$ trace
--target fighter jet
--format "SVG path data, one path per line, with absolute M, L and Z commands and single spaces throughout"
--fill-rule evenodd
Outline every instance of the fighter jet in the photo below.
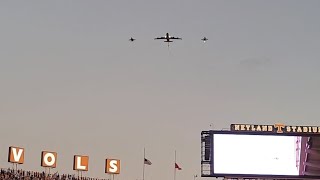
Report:
M 128 40 L 132 42 L 136 40 L 137 39 L 135 39 L 131 37 L 131 38 Z
M 163 42 L 168 42 L 168 46 L 169 48 L 169 43 L 174 41 L 171 40 L 182 40 L 182 38 L 170 36 L 169 33 L 166 33 L 166 36 L 162 37 L 158 37 L 154 39 L 157 40 L 162 39 L 166 40 Z
M 204 43 L 208 40 L 205 36 L 203 39 L 201 39 Z

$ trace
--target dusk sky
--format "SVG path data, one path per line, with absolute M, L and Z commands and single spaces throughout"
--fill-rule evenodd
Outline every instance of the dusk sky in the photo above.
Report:
M 121 159 L 122 168 L 117 180 L 142 180 L 143 147 L 146 147 L 146 154 L 152 165 L 146 167 L 145 180 L 173 180 L 174 151 L 177 150 L 177 162 L 183 169 L 177 173 L 177 180 L 193 180 L 193 174 L 200 174 L 200 134 L 202 130 L 229 128 L 231 123 L 258 124 L 319 125 L 320 85 L 320 10 L 320 1 L 316 0 L 243 0 L 239 1 L 223 0 L 163 0 L 159 1 L 145 0 L 93 0 L 17 1 L 0 1 L 0 124 L 0 167 L 12 167 L 7 161 L 8 146 L 25 147 L 25 164 L 19 167 L 27 170 L 42 171 L 40 164 L 40 154 L 42 150 L 54 151 L 58 153 L 57 168 L 50 172 L 73 173 L 72 166 L 73 154 L 89 155 L 89 171 L 83 175 L 95 177 L 108 177 L 104 172 L 104 159 L 109 157 Z M 183 39 L 171 43 L 169 51 L 166 43 L 153 39 L 168 32 Z M 205 44 L 200 39 L 205 36 L 209 39 Z M 137 38 L 135 42 L 127 41 L 131 37 Z

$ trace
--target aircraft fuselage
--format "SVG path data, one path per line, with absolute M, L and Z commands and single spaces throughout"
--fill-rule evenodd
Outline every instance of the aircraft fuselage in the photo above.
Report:
M 166 41 L 163 42 L 172 42 L 174 41 L 170 41 L 170 38 L 169 33 L 166 33 Z

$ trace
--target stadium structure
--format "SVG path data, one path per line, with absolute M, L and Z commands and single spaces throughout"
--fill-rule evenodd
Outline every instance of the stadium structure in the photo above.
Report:
M 215 130 L 203 131 L 201 133 L 201 177 L 221 177 L 227 180 L 279 180 L 290 179 L 294 180 L 309 179 L 320 179 L 320 127 L 298 126 L 288 126 L 281 125 L 281 128 L 275 125 L 264 125 L 260 126 L 250 125 L 243 125 L 235 126 L 235 124 L 232 124 L 230 130 L 226 130 L 216 131 Z M 292 147 L 295 152 L 295 166 L 297 169 L 298 175 L 260 174 L 252 174 L 248 173 L 242 174 L 230 172 L 231 173 L 220 174 L 215 172 L 214 161 L 215 154 L 214 149 L 215 144 L 213 139 L 213 135 L 217 133 L 237 135 L 241 134 L 248 135 L 263 135 L 286 136 L 291 136 L 295 138 L 295 143 Z M 294 127 L 294 131 L 293 132 L 292 127 Z M 228 156 L 227 153 L 223 155 Z M 243 147 L 237 147 L 240 148 L 245 148 Z
M 43 171 L 44 172 L 27 171 L 20 169 L 21 170 L 12 169 L 8 168 L 10 169 L 1 169 L 0 172 L 0 180 L 106 180 L 108 179 L 103 179 L 88 177 L 83 177 L 73 174 L 62 174 L 56 173 L 52 174 L 48 174 Z

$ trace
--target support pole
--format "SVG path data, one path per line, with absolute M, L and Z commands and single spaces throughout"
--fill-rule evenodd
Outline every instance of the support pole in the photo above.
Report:
M 175 149 L 174 162 L 174 180 L 176 180 L 176 151 Z
M 145 149 L 144 147 L 143 160 L 143 173 L 142 180 L 144 180 L 145 170 Z

